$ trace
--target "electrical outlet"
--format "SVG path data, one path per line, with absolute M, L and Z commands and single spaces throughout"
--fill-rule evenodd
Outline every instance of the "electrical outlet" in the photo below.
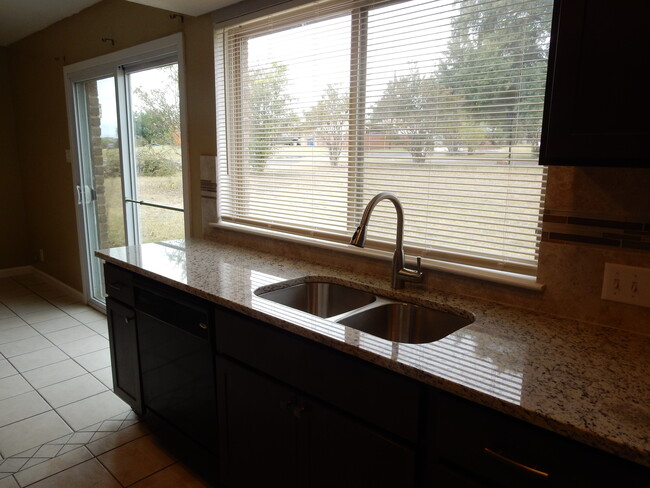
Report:
M 650 307 L 650 269 L 610 263 L 606 263 L 605 268 L 602 293 L 601 298 L 614 301 L 642 306 L 646 307 Z

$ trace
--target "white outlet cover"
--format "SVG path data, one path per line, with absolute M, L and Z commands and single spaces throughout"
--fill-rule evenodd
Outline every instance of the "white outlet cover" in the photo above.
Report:
M 650 269 L 625 265 L 610 263 L 606 263 L 605 268 L 601 298 L 618 302 L 625 303 L 647 307 L 650 307 Z

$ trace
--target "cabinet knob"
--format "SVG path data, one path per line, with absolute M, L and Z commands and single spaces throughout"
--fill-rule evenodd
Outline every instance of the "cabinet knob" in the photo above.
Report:
M 204 323 L 199 323 L 199 326 L 200 328 L 205 330 L 208 329 L 208 325 Z

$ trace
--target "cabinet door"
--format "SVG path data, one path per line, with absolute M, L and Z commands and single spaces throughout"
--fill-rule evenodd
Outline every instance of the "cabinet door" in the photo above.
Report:
M 134 310 L 121 304 L 110 297 L 106 297 L 108 327 L 113 380 L 113 386 L 115 394 L 131 406 L 134 411 L 139 414 L 143 413 L 140 372 L 138 352 L 136 322 Z
M 298 486 L 297 478 L 298 474 L 296 459 L 297 423 L 299 415 L 297 399 L 294 391 L 279 384 L 274 381 L 231 362 L 218 358 L 220 411 L 219 416 L 221 437 L 222 481 L 226 486 L 233 488 L 245 488 L 276 487 L 289 488 Z
M 362 423 L 315 402 L 306 402 L 304 414 L 301 418 L 304 435 L 308 438 L 305 449 L 298 452 L 306 454 L 305 464 L 309 488 L 356 488 L 366 486 L 376 488 L 415 487 L 416 458 L 415 450 L 384 435 Z
M 650 143 L 650 92 L 647 87 L 650 70 L 650 52 L 647 48 L 647 33 L 650 28 L 650 2 L 645 0 L 617 2 L 610 0 L 555 0 L 554 18 L 540 158 L 541 165 L 620 166 L 650 167 L 650 153 L 647 148 Z

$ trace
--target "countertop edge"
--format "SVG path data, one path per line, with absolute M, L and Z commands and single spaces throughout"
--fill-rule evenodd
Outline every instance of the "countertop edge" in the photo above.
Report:
M 623 443 L 577 425 L 558 420 L 546 413 L 529 409 L 505 401 L 487 393 L 479 391 L 402 363 L 397 363 L 388 358 L 307 329 L 288 321 L 225 298 L 154 272 L 110 255 L 100 250 L 95 253 L 99 258 L 140 275 L 166 284 L 252 318 L 263 321 L 279 328 L 353 356 L 434 387 L 544 429 L 650 468 L 650 449 L 644 450 Z

